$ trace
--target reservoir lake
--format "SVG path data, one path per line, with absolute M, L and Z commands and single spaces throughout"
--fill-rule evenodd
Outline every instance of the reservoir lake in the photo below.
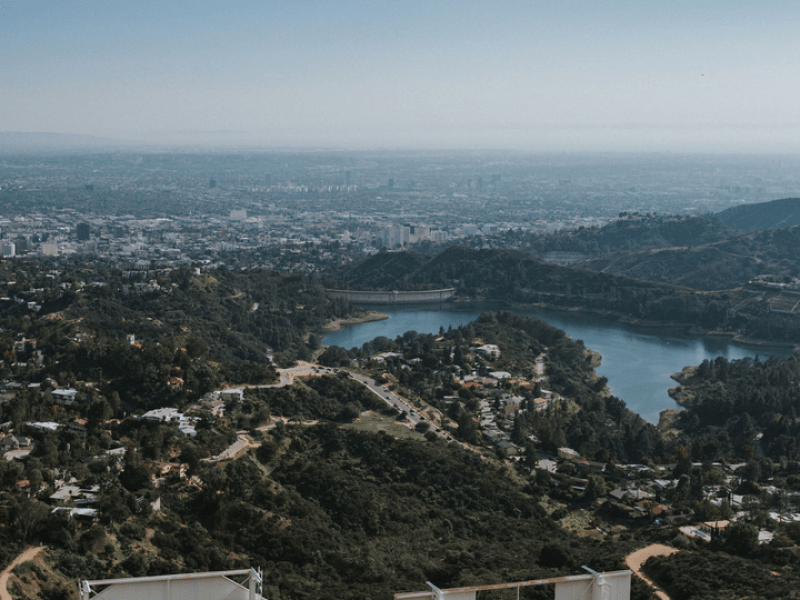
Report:
M 704 359 L 712 360 L 721 355 L 729 360 L 758 356 L 763 360 L 774 354 L 783 357 L 791 355 L 789 348 L 748 346 L 734 342 L 725 337 L 692 337 L 645 331 L 600 318 L 580 313 L 536 309 L 532 310 L 514 310 L 519 314 L 535 317 L 563 330 L 574 340 L 582 340 L 586 346 L 602 355 L 601 365 L 595 370 L 602 376 L 606 377 L 612 394 L 624 401 L 628 407 L 649 422 L 657 424 L 661 410 L 680 407 L 668 396 L 668 389 L 678 384 L 669 377 L 687 366 L 699 365 Z M 352 349 L 380 336 L 393 339 L 411 329 L 420 333 L 437 333 L 440 328 L 457 327 L 475 320 L 483 310 L 454 310 L 450 308 L 400 307 L 375 306 L 371 308 L 387 315 L 389 319 L 347 326 L 338 331 L 323 334 L 322 344 Z

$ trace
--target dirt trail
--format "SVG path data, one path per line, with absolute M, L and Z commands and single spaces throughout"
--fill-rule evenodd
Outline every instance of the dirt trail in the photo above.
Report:
M 656 584 L 642 572 L 642 565 L 652 556 L 667 556 L 678 552 L 678 549 L 660 544 L 653 544 L 630 554 L 626 559 L 626 564 L 631 570 L 635 574 L 652 587 L 656 596 L 661 600 L 671 600 L 669 596 Z
M 0 600 L 14 600 L 7 590 L 7 583 L 12 570 L 18 565 L 25 562 L 33 560 L 39 553 L 45 549 L 44 545 L 35 547 L 30 547 L 26 549 L 11 562 L 0 574 Z

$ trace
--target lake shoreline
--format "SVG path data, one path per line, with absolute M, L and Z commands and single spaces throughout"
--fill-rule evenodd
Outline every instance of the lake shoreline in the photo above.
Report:
M 588 309 L 584 307 L 572 308 L 567 308 L 540 303 L 528 304 L 514 304 L 504 303 L 512 310 L 544 310 L 585 315 L 589 317 L 603 319 L 612 323 L 616 323 L 642 333 L 653 333 L 658 334 L 669 333 L 673 335 L 697 338 L 708 337 L 706 338 L 726 339 L 741 345 L 756 348 L 782 348 L 795 350 L 800 348 L 799 344 L 773 341 L 743 337 L 740 332 L 730 332 L 715 330 L 708 330 L 682 323 L 676 322 L 647 320 L 632 318 L 612 311 Z
M 493 299 L 451 299 L 441 303 L 425 303 L 387 306 L 381 305 L 385 308 L 422 309 L 437 306 L 441 309 L 459 311 L 491 311 L 508 310 L 518 312 L 542 310 L 563 313 L 583 315 L 588 318 L 604 320 L 643 334 L 669 334 L 676 337 L 721 339 L 754 349 L 765 348 L 777 348 L 791 350 L 800 350 L 800 344 L 783 342 L 774 342 L 742 336 L 740 332 L 732 332 L 704 329 L 684 323 L 647 320 L 633 318 L 612 311 L 589 309 L 585 307 L 564 307 L 540 303 L 525 304 Z M 389 316 L 371 308 L 366 316 L 333 320 L 321 329 L 322 334 L 340 331 L 342 327 L 387 319 Z
M 325 333 L 330 333 L 340 331 L 342 327 L 389 319 L 389 315 L 375 311 L 369 311 L 366 315 L 355 317 L 351 317 L 343 319 L 335 319 L 322 326 L 321 331 Z
M 488 310 L 509 310 L 544 321 L 564 331 L 574 340 L 582 340 L 586 348 L 593 351 L 592 358 L 599 376 L 606 378 L 610 393 L 624 401 L 629 408 L 653 425 L 659 423 L 659 412 L 665 409 L 680 409 L 680 405 L 670 396 L 668 390 L 676 381 L 669 377 L 689 365 L 699 365 L 704 359 L 713 360 L 720 355 L 731 361 L 746 356 L 767 356 L 771 352 L 780 356 L 791 355 L 791 350 L 777 347 L 747 346 L 733 341 L 730 336 L 694 336 L 686 329 L 677 330 L 663 327 L 646 329 L 586 311 L 568 310 L 553 310 L 547 307 L 520 308 L 503 304 L 473 303 L 445 303 L 425 308 L 408 306 L 391 308 L 364 307 L 368 310 L 384 310 L 390 319 L 379 322 L 359 324 L 323 335 L 321 342 L 324 346 L 339 346 L 343 348 L 360 348 L 367 342 L 381 336 L 392 340 L 408 331 L 434 334 L 442 328 L 465 326 Z

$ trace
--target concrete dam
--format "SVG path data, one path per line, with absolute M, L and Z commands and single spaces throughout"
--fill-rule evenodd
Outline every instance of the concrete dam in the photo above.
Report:
M 344 290 L 326 289 L 326 293 L 332 298 L 343 298 L 357 304 L 410 304 L 435 303 L 449 300 L 455 293 L 455 287 L 445 289 L 417 291 L 384 291 Z

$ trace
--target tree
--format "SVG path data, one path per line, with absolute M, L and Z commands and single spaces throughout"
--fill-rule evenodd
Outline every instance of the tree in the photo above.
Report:
M 608 491 L 605 480 L 601 476 L 594 474 L 590 474 L 588 477 L 588 483 L 585 492 L 585 498 L 591 501 L 603 498 L 607 495 Z
M 35 468 L 29 470 L 28 474 L 30 495 L 35 497 L 39 492 L 41 488 L 43 481 L 43 477 L 41 471 Z
M 546 543 L 541 549 L 538 562 L 543 567 L 559 569 L 570 566 L 574 560 L 569 551 L 562 545 L 558 543 Z
M 718 520 L 720 516 L 720 510 L 709 501 L 705 499 L 696 503 L 694 507 L 694 511 L 696 518 L 702 521 L 711 521 Z
M 26 544 L 35 539 L 44 531 L 44 526 L 49 516 L 50 510 L 47 505 L 35 499 L 23 499 L 17 506 L 17 524 L 19 528 L 20 536 L 23 544 Z
M 98 398 L 90 403 L 87 416 L 88 416 L 88 425 L 90 429 L 94 429 L 100 426 L 111 417 L 114 411 L 108 401 L 104 398 Z
M 722 549 L 728 552 L 742 556 L 748 556 L 752 554 L 757 547 L 758 541 L 758 527 L 744 521 L 736 521 L 724 529 L 720 534 L 720 545 Z
M 115 483 L 102 489 L 99 496 L 98 507 L 101 512 L 101 518 L 104 523 L 121 523 L 131 515 L 130 510 L 127 504 L 127 495 L 125 491 L 119 484 Z
M 203 450 L 194 442 L 188 439 L 183 439 L 180 445 L 181 451 L 180 460 L 188 465 L 189 473 L 194 474 L 199 467 L 201 460 L 204 456 Z
M 750 482 L 757 482 L 761 481 L 762 475 L 761 463 L 755 459 L 751 459 L 740 469 L 736 472 L 741 474 L 743 478 Z
M 134 551 L 122 562 L 121 566 L 133 577 L 140 577 L 147 574 L 149 564 L 146 555 L 138 551 Z
M 208 345 L 200 339 L 194 336 L 190 336 L 186 342 L 185 345 L 186 350 L 190 358 L 195 359 L 204 356 L 208 351 Z
M 475 444 L 480 441 L 479 434 L 477 427 L 471 416 L 467 411 L 463 411 L 460 416 L 458 422 L 458 434 L 463 440 L 469 443 Z
M 134 448 L 128 448 L 124 456 L 123 465 L 123 469 L 119 476 L 119 481 L 127 490 L 134 491 L 148 487 L 151 480 L 151 476 L 148 469 L 137 453 Z
M 349 403 L 343 407 L 336 417 L 336 421 L 343 422 L 350 422 L 354 421 L 359 418 L 360 414 L 359 408 L 356 404 Z
M 118 416 L 121 405 L 121 401 L 119 393 L 117 391 L 113 391 L 111 395 L 109 400 L 109 404 L 112 410 L 112 416 Z

